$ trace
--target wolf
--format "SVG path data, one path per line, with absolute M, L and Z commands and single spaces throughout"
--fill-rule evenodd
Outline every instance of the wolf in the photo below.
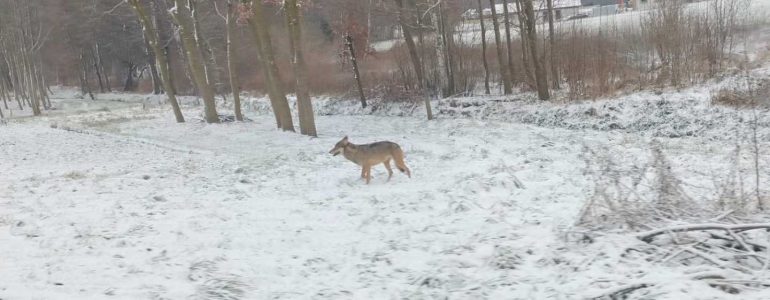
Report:
M 335 156 L 341 154 L 347 159 L 362 167 L 361 177 L 369 184 L 371 177 L 370 173 L 371 167 L 377 164 L 383 163 L 388 172 L 388 182 L 394 174 L 389 161 L 393 160 L 396 166 L 401 172 L 406 174 L 411 179 L 411 172 L 404 162 L 404 153 L 398 144 L 388 141 L 382 141 L 369 144 L 357 145 L 350 143 L 346 135 L 328 152 Z

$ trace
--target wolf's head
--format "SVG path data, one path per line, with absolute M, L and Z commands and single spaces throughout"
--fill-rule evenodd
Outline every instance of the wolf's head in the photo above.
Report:
M 344 152 L 345 147 L 349 144 L 347 135 L 335 144 L 335 146 L 328 152 L 331 154 L 335 156 L 340 154 Z

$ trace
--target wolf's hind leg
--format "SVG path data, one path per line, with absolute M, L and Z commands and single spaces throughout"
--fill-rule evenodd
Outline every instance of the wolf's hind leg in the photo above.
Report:
M 385 167 L 387 169 L 388 175 L 388 179 L 386 180 L 390 181 L 391 177 L 392 177 L 393 173 L 390 163 L 390 159 L 388 159 L 383 162 L 383 163 Z

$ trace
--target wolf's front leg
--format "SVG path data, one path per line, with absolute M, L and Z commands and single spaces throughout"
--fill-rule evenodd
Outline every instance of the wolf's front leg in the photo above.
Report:
M 364 165 L 363 169 L 364 169 L 366 184 L 369 184 L 371 177 L 370 170 L 371 172 L 371 166 L 369 165 Z

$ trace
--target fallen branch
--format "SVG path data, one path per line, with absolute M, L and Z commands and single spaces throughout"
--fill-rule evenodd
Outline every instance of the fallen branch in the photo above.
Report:
M 633 284 L 620 287 L 602 295 L 594 297 L 588 298 L 593 300 L 608 299 L 626 299 L 626 295 L 627 295 L 637 290 L 645 288 L 652 287 L 654 284 L 644 283 L 639 284 Z
M 655 236 L 667 233 L 712 230 L 720 230 L 728 232 L 739 232 L 758 229 L 770 229 L 770 223 L 757 223 L 753 224 L 737 224 L 733 225 L 723 224 L 697 224 L 673 226 L 641 233 L 637 235 L 637 238 L 645 242 L 651 242 Z

